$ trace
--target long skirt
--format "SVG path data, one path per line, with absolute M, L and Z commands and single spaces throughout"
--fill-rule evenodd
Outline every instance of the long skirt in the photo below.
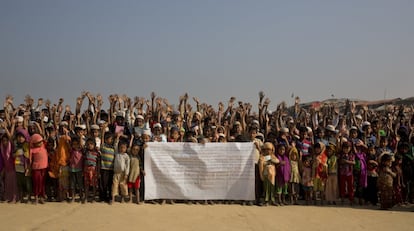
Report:
M 45 185 L 46 173 L 46 169 L 35 169 L 37 170 L 32 170 L 33 188 L 33 192 L 35 196 L 39 196 L 44 197 L 46 196 L 45 191 Z
M 17 182 L 16 173 L 13 169 L 12 171 L 5 171 L 5 175 L 4 186 L 5 187 L 4 196 L 5 200 L 11 201 L 19 199 L 17 197 L 18 188 L 17 190 Z
M 385 186 L 381 186 L 379 189 L 380 195 L 380 199 L 381 209 L 388 209 L 393 207 L 394 203 L 394 192 L 393 187 Z
M 327 201 L 335 201 L 337 200 L 339 196 L 338 183 L 338 177 L 335 173 L 335 175 L 329 175 L 326 183 L 326 187 L 325 196 Z

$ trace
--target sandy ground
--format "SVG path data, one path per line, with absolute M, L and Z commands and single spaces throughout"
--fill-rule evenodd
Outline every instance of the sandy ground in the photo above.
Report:
M 397 230 L 414 230 L 414 206 L 400 207 L 387 211 L 383 211 L 373 207 L 355 207 L 339 206 L 335 207 L 323 206 L 288 206 L 278 207 L 270 206 L 266 207 L 231 205 L 189 205 L 185 204 L 165 205 L 158 205 L 146 204 L 142 205 L 114 203 L 113 205 L 102 203 L 87 204 L 47 203 L 43 205 L 21 204 L 13 204 L 1 203 L 0 208 L 0 218 L 1 230 L 138 230 L 178 230 L 182 231 L 189 230 L 206 230 L 210 231 L 229 230 L 273 230 Z

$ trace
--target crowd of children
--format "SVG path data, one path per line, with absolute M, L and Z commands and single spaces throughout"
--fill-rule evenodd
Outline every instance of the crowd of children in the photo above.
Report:
M 383 209 L 414 202 L 414 176 L 413 136 L 414 110 L 404 106 L 388 108 L 380 112 L 363 106 L 359 107 L 349 101 L 343 109 L 332 103 L 316 108 L 301 108 L 298 97 L 293 107 L 287 108 L 284 103 L 279 104 L 274 112 L 268 111 L 269 99 L 264 99 L 264 94 L 260 92 L 258 112 L 253 112 L 251 104 L 240 102 L 235 106 L 234 96 L 229 100 L 227 108 L 220 102 L 217 110 L 195 98 L 196 111 L 189 102 L 187 93 L 180 98 L 176 109 L 165 99 L 157 98 L 154 92 L 149 100 L 137 97 L 133 99 L 126 96 L 109 95 L 109 110 L 102 110 L 103 101 L 102 96 L 84 92 L 77 100 L 74 112 L 60 100 L 56 104 L 40 99 L 36 102 L 28 95 L 22 105 L 14 106 L 12 96 L 7 96 L 0 114 L 0 172 L 0 200 L 13 203 L 18 201 L 44 204 L 46 200 L 50 201 L 87 202 L 104 201 L 112 204 L 120 195 L 120 201 L 141 203 L 144 199 L 144 153 L 148 142 L 254 142 L 256 149 L 256 204 L 261 205 L 274 205 L 297 204 L 302 197 L 305 204 L 343 204 L 347 199 L 350 205 L 359 204 L 379 205 Z M 89 101 L 86 110 L 82 111 L 82 106 L 85 99 Z

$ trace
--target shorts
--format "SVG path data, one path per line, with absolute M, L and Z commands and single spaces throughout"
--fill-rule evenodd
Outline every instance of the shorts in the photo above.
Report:
M 313 187 L 311 186 L 302 186 L 303 190 L 306 192 L 308 192 L 313 191 Z
M 127 184 L 129 189 L 134 188 L 134 189 L 138 189 L 140 188 L 140 184 L 141 180 L 140 181 L 140 176 L 138 176 L 135 182 L 128 182 Z

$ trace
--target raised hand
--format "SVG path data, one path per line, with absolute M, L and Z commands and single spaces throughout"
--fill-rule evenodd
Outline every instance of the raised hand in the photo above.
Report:
M 197 97 L 193 97 L 193 100 L 198 104 L 200 104 L 199 99 Z

